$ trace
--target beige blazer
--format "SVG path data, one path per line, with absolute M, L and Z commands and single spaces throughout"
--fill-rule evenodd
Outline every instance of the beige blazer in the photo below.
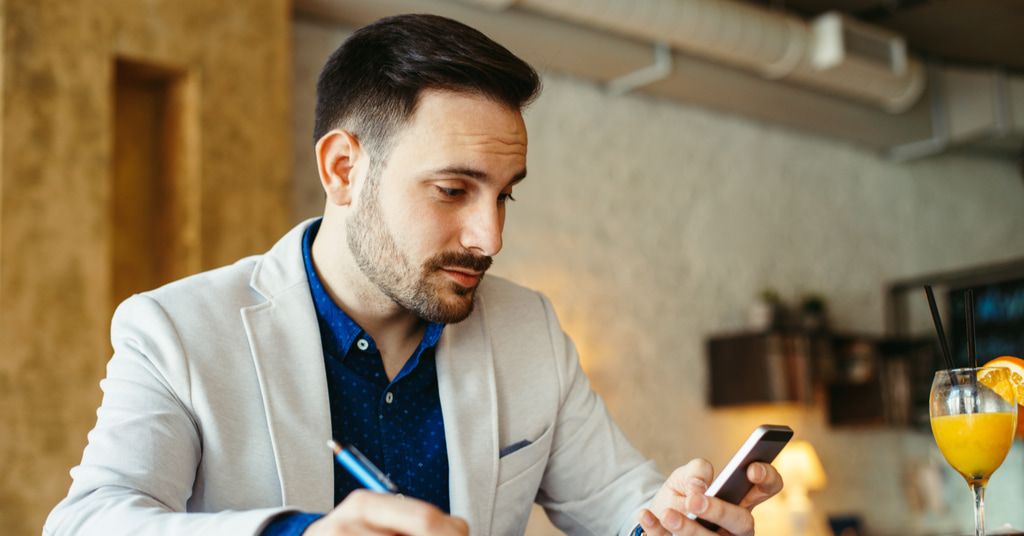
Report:
M 317 320 L 301 255 L 301 238 L 307 221 L 284 236 L 269 252 L 126 299 L 111 322 L 114 354 L 101 385 L 105 395 L 80 465 L 73 468 L 70 494 L 51 511 L 43 532 L 48 535 L 257 535 L 272 516 L 284 511 L 328 512 L 333 506 L 333 460 L 325 441 L 332 436 L 326 377 Z M 543 295 L 489 275 L 478 290 L 475 310 L 467 320 L 446 327 L 436 349 L 438 383 L 449 458 L 451 512 L 468 520 L 473 535 L 522 535 L 533 501 L 543 506 L 554 523 L 570 534 L 624 534 L 635 524 L 637 510 L 648 501 L 664 478 L 629 444 L 582 373 L 573 344 L 560 328 L 550 303 Z M 500 449 L 526 440 L 529 445 L 499 457 Z

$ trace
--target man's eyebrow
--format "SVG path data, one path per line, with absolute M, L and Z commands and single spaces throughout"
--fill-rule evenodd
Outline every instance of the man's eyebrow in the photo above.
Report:
M 433 173 L 440 175 L 465 176 L 475 180 L 486 182 L 491 177 L 486 173 L 476 169 L 459 166 L 451 166 L 435 170 Z M 528 173 L 525 168 L 513 176 L 506 186 L 510 186 L 516 184 L 524 179 Z

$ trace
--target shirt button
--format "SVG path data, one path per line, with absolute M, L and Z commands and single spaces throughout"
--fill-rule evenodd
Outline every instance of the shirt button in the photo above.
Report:
M 387 392 L 385 397 L 385 401 L 387 404 L 391 404 L 393 400 L 393 393 L 389 391 L 390 392 Z
M 366 351 L 369 347 L 369 342 L 364 339 L 359 339 L 357 342 L 357 348 L 362 351 Z

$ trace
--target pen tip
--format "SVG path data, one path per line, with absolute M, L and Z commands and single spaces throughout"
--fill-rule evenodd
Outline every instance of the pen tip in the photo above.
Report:
M 335 454 L 336 454 L 341 451 L 341 448 L 339 444 L 332 439 L 329 439 L 327 442 L 328 447 L 330 447 Z

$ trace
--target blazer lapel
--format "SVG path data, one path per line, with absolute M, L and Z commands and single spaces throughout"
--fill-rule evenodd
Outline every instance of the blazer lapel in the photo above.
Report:
M 498 419 L 493 357 L 487 334 L 483 303 L 477 302 L 475 313 L 462 323 L 446 326 L 436 351 L 439 395 L 443 414 L 449 464 L 450 501 L 452 514 L 467 519 L 471 534 L 489 534 L 498 475 Z
M 333 461 L 325 444 L 331 433 L 331 419 L 319 329 L 301 255 L 301 238 L 309 220 L 295 228 L 266 254 L 255 271 L 250 285 L 269 301 L 241 310 L 257 373 L 282 487 L 283 505 L 327 513 L 333 506 Z M 487 330 L 484 304 L 478 292 L 475 312 L 465 321 L 445 327 L 436 350 L 439 397 L 442 408 L 448 454 L 451 512 L 468 520 L 473 534 L 489 534 L 498 475 L 498 421 L 493 356 Z
M 290 231 L 262 260 L 254 272 L 251 285 L 269 300 L 241 311 L 260 385 L 272 445 L 278 468 L 284 506 L 298 507 L 316 512 L 326 512 L 333 508 L 333 460 L 326 444 L 331 435 L 330 408 L 319 328 L 301 256 L 301 236 L 309 221 Z

